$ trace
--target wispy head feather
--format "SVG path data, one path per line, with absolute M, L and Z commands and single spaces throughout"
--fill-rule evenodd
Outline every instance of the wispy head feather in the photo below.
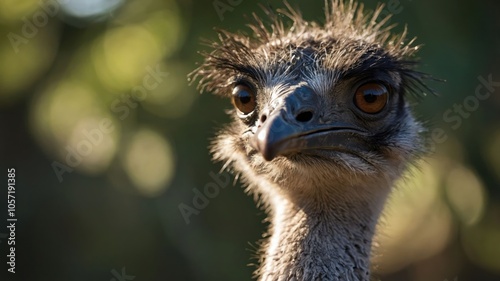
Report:
M 198 89 L 202 92 L 206 90 L 221 95 L 229 95 L 227 89 L 238 75 L 246 75 L 258 81 L 270 76 L 288 75 L 301 68 L 297 53 L 312 55 L 320 67 L 337 71 L 348 72 L 353 70 L 360 71 L 369 68 L 379 67 L 389 71 L 396 71 L 400 73 L 408 92 L 419 94 L 426 91 L 433 92 L 421 82 L 429 76 L 413 69 L 416 62 L 414 56 L 420 46 L 414 44 L 415 39 L 407 40 L 406 28 L 401 34 L 392 34 L 395 24 L 387 25 L 391 16 L 380 17 L 385 5 L 379 5 L 374 12 L 365 12 L 363 5 L 351 0 L 346 3 L 339 0 L 325 0 L 325 24 L 320 24 L 313 21 L 306 21 L 298 9 L 295 9 L 285 2 L 286 9 L 278 9 L 276 14 L 271 8 L 262 7 L 268 18 L 267 23 L 254 13 L 252 23 L 247 26 L 253 31 L 250 36 L 241 32 L 233 33 L 222 30 L 218 31 L 219 40 L 210 44 L 212 51 L 204 54 L 205 62 L 189 75 L 190 80 L 199 80 Z M 285 19 L 279 15 L 286 15 Z

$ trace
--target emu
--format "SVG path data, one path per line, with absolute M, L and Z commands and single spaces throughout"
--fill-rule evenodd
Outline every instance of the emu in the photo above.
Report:
M 362 5 L 352 1 L 347 2 L 333 0 L 324 2 L 326 18 L 324 24 L 304 20 L 300 12 L 286 3 L 287 8 L 276 12 L 265 8 L 269 19 L 265 21 L 253 14 L 252 35 L 219 31 L 219 41 L 211 43 L 212 50 L 205 54 L 204 62 L 190 75 L 190 79 L 198 80 L 200 92 L 207 91 L 229 98 L 235 107 L 229 112 L 233 120 L 218 133 L 211 148 L 214 160 L 224 162 L 224 168 L 232 171 L 245 183 L 246 189 L 266 211 L 270 225 L 260 251 L 260 264 L 254 275 L 260 280 L 369 280 L 372 240 L 378 219 L 395 180 L 399 178 L 407 167 L 424 154 L 423 127 L 413 114 L 407 100 L 409 95 L 419 95 L 428 88 L 423 81 L 428 76 L 415 70 L 417 45 L 406 38 L 406 31 L 401 34 L 393 34 L 393 26 L 387 26 L 388 17 L 379 19 L 384 6 L 380 6 L 373 12 L 365 12 Z M 281 14 L 290 19 L 289 28 Z

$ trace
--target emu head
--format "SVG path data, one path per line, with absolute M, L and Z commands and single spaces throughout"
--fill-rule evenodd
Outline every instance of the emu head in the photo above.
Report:
M 220 31 L 219 42 L 212 43 L 213 50 L 205 55 L 205 61 L 190 77 L 199 80 L 199 88 L 229 98 L 234 106 L 229 112 L 233 121 L 220 131 L 213 143 L 212 151 L 215 159 L 225 162 L 225 167 L 234 169 L 249 185 L 249 190 L 258 195 L 263 195 L 264 202 L 268 202 L 270 194 L 283 194 L 302 204 L 324 206 L 341 197 L 353 202 L 365 202 L 378 193 L 387 193 L 392 183 L 411 160 L 422 152 L 421 126 L 412 115 L 406 100 L 409 94 L 425 88 L 422 82 L 424 75 L 413 70 L 415 63 L 412 57 L 419 48 L 406 41 L 406 34 L 391 35 L 392 26 L 384 27 L 388 17 L 377 21 L 382 6 L 373 13 L 363 14 L 363 7 L 351 1 L 348 5 L 336 0 L 326 6 L 326 22 L 322 24 L 305 21 L 299 12 L 291 8 L 279 12 L 291 19 L 292 25 L 287 29 L 281 18 L 267 10 L 272 22 L 267 25 L 254 14 L 255 23 L 250 26 L 253 32 L 251 36 Z

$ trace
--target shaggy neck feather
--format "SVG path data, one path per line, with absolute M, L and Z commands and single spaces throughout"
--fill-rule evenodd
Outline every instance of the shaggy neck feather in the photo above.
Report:
M 379 200 L 364 200 L 359 198 L 351 200 L 344 199 L 334 201 L 328 205 L 318 208 L 318 204 L 301 204 L 301 202 L 294 202 L 284 196 L 274 198 L 270 204 L 273 215 L 270 230 L 271 237 L 269 239 L 264 261 L 260 269 L 260 280 L 264 281 L 313 280 L 335 280 L 366 281 L 370 280 L 370 255 L 372 238 L 382 206 L 388 194 L 379 194 Z

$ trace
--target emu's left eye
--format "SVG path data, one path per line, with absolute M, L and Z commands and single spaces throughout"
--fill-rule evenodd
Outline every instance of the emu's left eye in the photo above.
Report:
M 357 107 L 362 111 L 369 114 L 374 114 L 378 113 L 384 109 L 387 103 L 389 98 L 389 94 L 387 88 L 383 84 L 372 82 L 363 85 L 359 87 L 356 91 L 354 98 L 354 102 Z
M 246 115 L 250 113 L 255 110 L 256 106 L 256 96 L 254 90 L 247 86 L 242 84 L 235 86 L 232 92 L 232 102 L 237 109 L 242 113 Z

